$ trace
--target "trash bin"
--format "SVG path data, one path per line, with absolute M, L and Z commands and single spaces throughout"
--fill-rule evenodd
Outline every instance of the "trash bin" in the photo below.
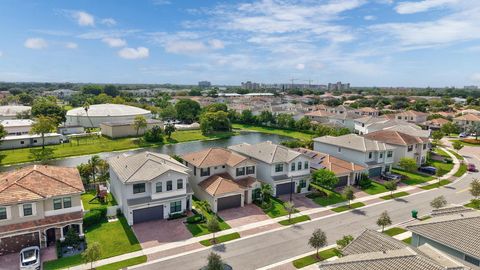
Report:
M 417 219 L 418 213 L 418 211 L 416 210 L 412 210 L 411 213 L 412 218 L 413 218 Z

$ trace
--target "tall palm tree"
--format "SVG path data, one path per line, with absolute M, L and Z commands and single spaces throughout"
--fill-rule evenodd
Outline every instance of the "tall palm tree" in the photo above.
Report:
M 90 110 L 90 105 L 88 101 L 86 101 L 83 106 L 84 109 L 86 113 L 87 118 L 88 118 L 92 128 L 93 128 L 93 123 L 90 118 L 88 114 L 89 108 Z
M 91 158 L 88 162 L 91 167 L 92 171 L 93 183 L 95 183 L 96 179 L 97 169 L 101 162 L 102 161 L 98 155 L 95 155 L 91 157 Z
M 269 199 L 273 192 L 272 188 L 273 187 L 269 184 L 262 183 L 260 188 L 260 192 L 262 197 L 262 201 L 264 202 L 268 202 Z

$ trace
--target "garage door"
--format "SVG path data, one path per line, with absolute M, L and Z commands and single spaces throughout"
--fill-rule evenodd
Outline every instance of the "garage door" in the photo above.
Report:
M 348 183 L 348 176 L 340 176 L 342 177 L 338 177 L 339 181 L 335 187 L 342 187 L 347 185 Z
M 240 194 L 236 195 L 219 198 L 217 201 L 217 211 L 219 211 L 231 208 L 240 207 L 241 205 L 241 195 Z
M 276 185 L 276 196 L 284 195 L 287 194 L 294 193 L 295 189 L 295 183 L 293 182 L 291 183 L 287 183 Z
M 382 171 L 382 167 L 379 167 L 375 168 L 369 169 L 369 176 L 372 177 L 377 177 L 381 175 Z
M 10 237 L 1 238 L 0 241 L 0 256 L 7 254 L 13 253 L 17 253 L 22 249 L 26 247 L 35 246 L 40 246 L 39 239 L 39 235 L 38 231 L 33 233 L 29 233 L 21 235 L 18 235 Z
M 133 224 L 137 223 L 155 220 L 163 219 L 163 205 L 159 205 L 161 206 L 158 206 L 146 208 L 135 210 L 133 210 Z

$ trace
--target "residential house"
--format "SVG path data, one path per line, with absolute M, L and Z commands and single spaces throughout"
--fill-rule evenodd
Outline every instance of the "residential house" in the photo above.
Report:
M 328 117 L 329 122 L 349 129 L 349 130 L 354 131 L 355 125 L 355 119 L 357 119 L 363 117 L 357 114 L 356 115 L 353 111 L 349 111 L 344 113 L 338 114 L 334 114 Z
M 55 246 L 57 240 L 63 241 L 69 228 L 74 228 L 79 235 L 83 238 L 83 209 L 80 195 L 85 191 L 77 168 L 60 167 L 41 165 L 33 165 L 0 174 L 0 255 L 18 252 L 22 249 L 29 246 L 37 246 L 42 247 Z
M 479 246 L 480 240 L 480 211 L 463 211 L 455 210 L 451 211 L 447 208 L 446 210 L 442 210 L 442 214 L 434 216 L 430 219 L 406 227 L 412 232 L 412 240 L 411 244 L 415 247 L 419 247 L 423 245 L 427 244 L 455 258 L 459 259 L 467 264 L 473 265 L 477 268 L 480 267 L 480 250 Z
M 294 150 L 304 154 L 312 158 L 310 165 L 311 171 L 312 173 L 317 170 L 325 169 L 333 172 L 339 180 L 336 187 L 341 187 L 349 185 L 356 185 L 362 174 L 367 172 L 366 167 L 335 157 L 331 155 L 319 152 L 304 148 L 296 148 Z
M 427 120 L 428 114 L 426 113 L 416 111 L 412 110 L 407 110 L 409 111 L 405 111 L 394 114 L 395 119 L 397 120 L 401 120 L 406 121 L 412 123 L 419 124 L 424 122 Z
M 266 183 L 270 184 L 273 189 L 273 195 L 276 196 L 298 192 L 306 192 L 310 179 L 310 163 L 312 159 L 306 155 L 286 147 L 272 143 L 270 140 L 252 145 L 247 143 L 230 146 L 229 149 L 247 157 L 252 158 L 257 164 L 257 177 Z
M 394 164 L 398 164 L 402 158 L 410 158 L 414 159 L 417 163 L 417 165 L 421 165 L 425 163 L 427 158 L 428 151 L 430 150 L 429 143 L 429 139 L 424 137 L 420 137 L 392 130 L 381 130 L 366 134 L 364 137 L 368 139 L 385 143 L 394 147 Z
M 210 148 L 197 152 L 189 153 L 182 156 L 186 166 L 190 168 L 190 182 L 197 198 L 208 201 L 214 212 L 236 207 L 242 207 L 246 204 L 252 203 L 255 198 L 258 198 L 260 183 L 256 178 L 257 174 L 256 162 L 252 159 L 227 149 L 219 148 Z
M 368 168 L 368 174 L 372 177 L 380 176 L 382 172 L 390 171 L 391 167 L 394 162 L 394 153 L 395 147 L 379 141 L 371 140 L 356 134 L 349 134 L 337 137 L 331 136 L 327 136 L 319 137 L 314 139 L 314 150 L 320 152 L 326 153 L 338 158 L 352 162 Z
M 472 114 L 479 116 L 480 116 L 480 111 L 473 109 L 467 109 L 460 111 L 460 113 L 461 115 Z
M 424 130 L 418 125 L 401 120 L 389 119 L 385 117 L 364 117 L 355 120 L 354 133 L 362 135 L 381 130 L 394 130 L 403 132 L 409 134 L 414 133 L 415 136 L 426 137 L 430 135 L 430 130 Z
M 2 125 L 7 133 L 7 136 L 18 135 L 22 135 L 29 134 L 34 123 L 34 121 L 29 119 L 13 119 L 11 120 L 6 120 L 0 121 L 0 125 Z
M 442 118 L 435 118 L 437 119 L 428 120 L 425 122 L 421 124 L 423 126 L 430 130 L 437 130 L 441 129 L 442 126 L 450 122 L 449 120 Z
M 329 122 L 329 117 L 333 116 L 334 114 L 324 110 L 317 110 L 311 112 L 305 113 L 305 116 L 309 118 L 310 120 L 315 121 L 319 123 L 324 123 Z
M 471 126 L 480 122 L 480 116 L 475 114 L 465 114 L 457 117 L 453 118 L 453 123 L 457 124 L 458 126 L 462 128 L 462 130 L 468 130 Z
M 353 109 L 347 106 L 343 105 L 338 105 L 340 106 L 333 107 L 329 107 L 328 110 L 330 113 L 337 114 L 345 114 L 345 113 L 353 111 Z
M 354 120 L 354 133 L 359 134 L 361 135 L 366 134 L 370 131 L 369 128 L 372 124 L 377 123 L 384 123 L 390 120 L 386 117 L 363 116 L 365 117 L 358 118 Z
M 127 220 L 129 225 L 147 221 L 165 219 L 174 214 L 181 213 L 191 209 L 191 205 L 193 192 L 188 182 L 189 170 L 186 166 L 167 155 L 145 151 L 140 153 L 129 156 L 123 154 L 109 158 L 108 162 L 110 166 L 110 188 Z
M 358 109 L 357 110 L 356 108 L 355 113 L 362 116 L 367 116 L 378 117 L 380 113 L 380 111 L 374 108 L 370 107 L 363 107 Z

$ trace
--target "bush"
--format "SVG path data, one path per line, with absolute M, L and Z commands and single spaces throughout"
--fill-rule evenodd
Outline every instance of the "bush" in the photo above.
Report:
M 449 164 L 453 163 L 453 160 L 449 158 L 446 158 L 442 161 L 445 163 Z
M 372 184 L 372 180 L 368 177 L 361 177 L 359 180 L 358 184 L 362 189 L 366 189 L 370 187 Z
M 184 213 L 175 213 L 173 214 L 169 214 L 168 220 L 170 220 L 182 218 L 186 216 Z
M 83 222 L 84 226 L 87 228 L 93 225 L 95 225 L 103 222 L 106 220 L 107 208 L 103 207 L 99 207 L 97 208 L 93 208 L 88 212 L 84 215 Z
M 63 257 L 62 248 L 62 244 L 60 240 L 56 240 L 56 248 L 57 258 L 59 259 Z
M 204 222 L 205 220 L 204 216 L 200 214 L 195 214 L 195 215 L 188 217 L 186 221 L 188 222 L 186 223 L 192 224 L 196 224 Z

